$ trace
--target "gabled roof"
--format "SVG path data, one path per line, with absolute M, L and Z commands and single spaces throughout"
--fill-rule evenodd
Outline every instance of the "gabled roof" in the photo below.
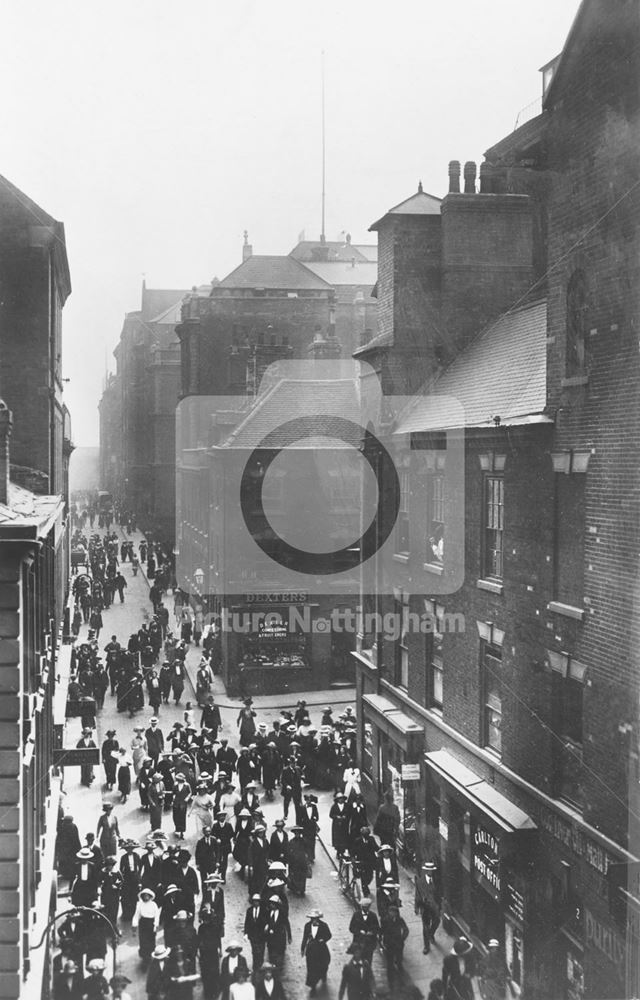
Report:
M 184 296 L 183 296 L 162 312 L 147 321 L 155 324 L 175 326 L 181 321 L 181 309 Z
M 336 431 L 338 431 L 338 417 L 350 420 L 355 423 L 354 439 L 349 443 L 356 448 L 360 442 L 359 420 L 360 415 L 355 378 L 338 379 L 281 379 L 266 392 L 257 398 L 256 404 L 225 441 L 224 447 L 243 448 L 254 448 L 259 441 L 266 448 L 281 448 L 291 444 L 298 448 L 315 448 L 323 444 L 313 435 L 313 428 L 325 438 L 331 430 L 331 421 L 323 418 L 336 416 Z M 310 436 L 298 442 L 286 440 L 283 425 L 295 418 L 312 418 Z
M 549 123 L 549 113 L 545 111 L 528 121 L 488 149 L 483 156 L 491 163 L 500 162 L 513 162 L 524 155 L 530 150 L 537 146 L 544 137 Z
M 329 284 L 335 286 L 365 286 L 373 288 L 377 279 L 377 262 L 365 261 L 346 262 L 341 260 L 337 261 L 305 262 L 304 266 Z
M 393 345 L 393 335 L 389 332 L 382 332 L 365 344 L 355 350 L 352 355 L 354 357 L 362 356 L 369 352 L 369 351 Z
M 375 222 L 369 227 L 369 231 L 376 231 L 382 221 L 389 215 L 440 215 L 441 209 L 441 199 L 427 193 L 422 190 L 422 185 L 420 184 L 417 193 L 411 196 L 387 211 L 384 216 Z
M 289 256 L 304 263 L 315 261 L 314 252 L 319 248 L 328 250 L 328 261 L 336 260 L 351 261 L 353 257 L 363 261 L 377 259 L 377 246 L 356 245 L 348 241 L 327 241 L 323 243 L 319 240 L 301 240 L 292 250 Z
M 565 73 L 568 60 L 568 56 L 578 33 L 587 8 L 594 0 L 582 0 L 569 31 L 565 44 L 561 53 L 550 84 L 544 96 L 543 103 L 543 107 L 547 107 L 552 103 L 551 98 L 555 93 L 561 79 Z
M 499 416 L 500 426 L 552 421 L 544 415 L 546 404 L 547 306 L 546 299 L 509 312 L 492 324 L 456 358 L 434 383 L 425 388 L 424 395 L 416 397 L 401 417 L 396 432 L 406 433 L 452 429 L 461 426 L 461 406 L 463 410 L 462 424 L 466 427 L 492 427 Z
M 290 256 L 262 255 L 252 255 L 229 274 L 212 291 L 213 296 L 218 289 L 268 288 L 282 290 L 328 290 L 331 286 L 312 272 L 306 267 Z

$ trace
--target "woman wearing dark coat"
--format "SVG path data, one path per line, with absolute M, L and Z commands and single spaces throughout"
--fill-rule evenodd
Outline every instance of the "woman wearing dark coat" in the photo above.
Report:
M 115 784 L 116 778 L 117 760 L 115 755 L 119 749 L 119 743 L 116 737 L 116 730 L 108 730 L 106 734 L 106 739 L 103 741 L 101 749 L 101 757 L 106 779 L 107 790 L 111 790 Z
M 301 826 L 295 826 L 291 828 L 294 837 L 289 841 L 288 850 L 288 855 L 289 877 L 288 883 L 291 891 L 301 896 L 305 894 L 309 863 L 305 846 L 302 836 L 303 830 Z
M 330 810 L 329 816 L 332 821 L 332 828 L 331 833 L 333 847 L 339 855 L 348 848 L 349 815 L 346 806 L 346 796 L 342 793 L 338 793 Z
M 261 966 L 259 974 L 256 979 L 255 990 L 255 1000 L 287 1000 L 287 998 L 280 980 L 275 970 L 275 966 L 268 962 L 266 962 Z M 269 987 L 265 986 L 265 982 L 269 983 Z
M 57 867 L 58 872 L 62 878 L 71 881 L 75 875 L 77 855 L 82 846 L 77 827 L 71 814 L 63 817 L 58 828 L 56 845 Z
M 331 939 L 332 935 L 328 925 L 322 919 L 323 915 L 320 910 L 314 909 L 308 915 L 309 921 L 305 924 L 301 946 L 301 955 L 305 957 L 307 970 L 306 985 L 310 987 L 313 994 L 317 985 L 320 981 L 325 982 L 331 958 L 327 942 Z
M 248 864 L 249 845 L 254 825 L 248 810 L 242 809 L 238 815 L 236 822 L 234 837 L 233 856 L 236 862 L 240 867 L 243 873 Z
M 200 912 L 200 921 L 197 932 L 198 954 L 204 996 L 204 1000 L 215 1000 L 220 990 L 220 959 L 222 952 L 222 937 L 220 924 L 208 903 L 203 905 Z

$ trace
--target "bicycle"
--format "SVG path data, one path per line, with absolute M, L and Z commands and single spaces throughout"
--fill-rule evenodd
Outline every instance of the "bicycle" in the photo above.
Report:
M 360 867 L 357 861 L 353 860 L 349 854 L 346 852 L 339 857 L 338 877 L 340 884 L 341 890 L 345 895 L 350 897 L 352 902 L 359 904 L 363 897 L 362 883 L 360 877 Z

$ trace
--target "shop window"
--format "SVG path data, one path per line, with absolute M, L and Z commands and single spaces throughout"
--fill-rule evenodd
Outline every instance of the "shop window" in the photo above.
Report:
M 481 640 L 481 679 L 483 695 L 483 702 L 482 739 L 483 745 L 500 754 L 502 750 L 501 730 L 502 726 L 502 650 L 500 646 L 489 641 Z
M 566 308 L 566 342 L 565 371 L 568 378 L 585 374 L 587 365 L 587 331 L 588 309 L 588 290 L 586 277 L 583 271 L 579 270 L 572 275 L 567 287 Z
M 410 474 L 408 470 L 401 470 L 399 474 L 399 484 L 400 488 L 399 505 L 396 526 L 396 552 L 400 554 L 408 554 L 410 542 L 409 533 L 409 506 L 410 484 Z
M 363 750 L 362 761 L 363 771 L 369 778 L 373 777 L 374 748 L 373 735 L 373 727 L 371 723 L 364 721 L 363 726 L 363 733 L 362 744 Z
M 427 481 L 427 499 L 428 503 L 427 516 L 427 539 L 426 562 L 442 564 L 444 555 L 445 507 L 445 478 L 443 474 L 438 473 L 429 475 Z
M 504 480 L 503 476 L 489 475 L 485 477 L 484 512 L 484 527 L 483 576 L 496 579 L 502 579 L 503 573 L 504 498 Z

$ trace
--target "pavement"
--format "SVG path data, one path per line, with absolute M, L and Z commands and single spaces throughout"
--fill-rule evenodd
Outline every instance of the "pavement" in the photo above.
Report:
M 317 989 L 320 1000 L 337 1000 L 342 965 L 350 959 L 346 952 L 351 939 L 347 929 L 354 907 L 339 889 L 328 815 L 333 793 L 319 790 L 320 836 L 313 873 L 304 898 L 290 897 L 290 917 L 294 943 L 289 947 L 282 979 L 289 1000 L 299 1000 L 310 995 L 305 983 L 305 967 L 299 951 L 306 914 L 314 907 L 321 909 L 333 935 L 330 945 L 332 960 L 326 985 Z M 423 956 L 421 920 L 413 911 L 413 875 L 400 868 L 402 913 L 410 932 L 405 948 L 402 980 L 389 985 L 383 956 L 377 951 L 372 964 L 377 986 L 377 999 L 417 1000 L 428 995 L 430 981 L 441 976 L 443 956 L 449 952 L 454 941 L 440 927 L 430 954 Z M 63 809 L 74 816 L 82 840 L 87 832 L 95 832 L 103 801 L 113 801 L 121 835 L 143 842 L 150 831 L 148 814 L 141 811 L 135 785 L 126 804 L 120 804 L 118 792 L 107 792 L 102 767 L 97 766 L 95 780 L 90 789 L 81 785 L 79 768 L 64 768 Z M 114 633 L 123 644 L 153 612 L 148 597 L 148 583 L 142 571 L 135 578 L 128 562 L 121 567 L 128 584 L 123 605 L 118 601 L 103 613 L 104 626 L 98 642 L 102 648 Z M 117 967 L 133 981 L 128 990 L 132 1000 L 146 1000 L 146 968 L 138 957 L 136 932 L 120 921 L 121 938 L 117 949 Z M 135 725 L 146 724 L 152 713 L 148 707 L 131 719 L 117 712 L 114 698 L 107 692 L 104 707 L 97 717 L 97 742 L 100 746 L 107 729 L 116 729 L 120 745 L 129 746 Z M 230 864 L 225 892 L 227 914 L 225 943 L 236 936 L 241 939 L 244 915 L 248 902 L 246 885 Z M 180 705 L 162 705 L 158 714 L 161 729 L 166 733 L 175 721 L 182 721 L 187 701 L 197 706 L 192 682 L 202 651 L 192 645 L 186 662 L 189 679 Z M 352 687 L 304 693 L 312 722 L 319 725 L 323 706 L 354 706 L 355 692 Z M 213 690 L 223 718 L 222 733 L 237 747 L 236 717 L 242 702 L 227 697 L 221 678 L 216 676 Z M 258 722 L 270 723 L 280 708 L 295 707 L 297 696 L 274 695 L 253 697 Z M 282 815 L 281 799 L 277 795 L 274 802 L 262 802 L 270 836 L 275 819 Z M 74 746 L 80 734 L 80 720 L 68 720 L 65 745 Z M 188 824 L 184 846 L 193 852 L 196 840 L 195 829 Z M 173 827 L 170 811 L 163 818 L 164 829 L 172 840 Z M 71 904 L 63 894 L 58 901 L 60 912 Z M 202 1000 L 199 984 L 194 991 L 194 1000 Z M 244 951 L 250 962 L 250 947 L 246 941 Z M 107 956 L 107 972 L 111 974 L 111 955 Z M 87 628 L 83 625 L 79 641 L 86 637 Z M 136 545 L 142 536 L 135 532 L 132 537 Z M 172 612 L 170 597 L 166 602 Z

